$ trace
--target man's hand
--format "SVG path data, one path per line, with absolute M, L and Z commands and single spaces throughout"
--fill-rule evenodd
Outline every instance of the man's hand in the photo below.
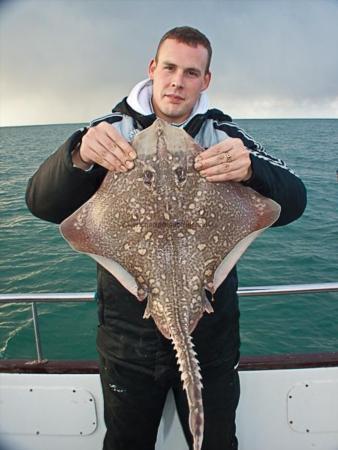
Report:
M 123 137 L 113 126 L 106 122 L 100 122 L 97 126 L 89 128 L 88 132 L 83 137 L 80 147 L 73 152 L 72 157 L 74 164 L 85 170 L 95 162 L 110 171 L 121 172 L 125 172 L 134 167 L 133 160 L 137 157 L 136 153 L 129 143 Z
M 229 138 L 221 142 L 200 153 L 196 158 L 195 163 L 195 168 L 199 171 L 201 176 L 205 177 L 207 181 L 215 182 L 230 181 L 241 182 L 246 181 L 251 177 L 252 173 L 250 154 L 249 150 L 244 145 L 241 139 L 235 138 Z

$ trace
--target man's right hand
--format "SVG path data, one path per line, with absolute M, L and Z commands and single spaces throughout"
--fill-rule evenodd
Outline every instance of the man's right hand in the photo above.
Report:
M 121 172 L 126 172 L 134 167 L 133 161 L 137 156 L 135 151 L 124 137 L 110 124 L 106 122 L 100 122 L 97 126 L 89 128 L 82 140 L 80 147 L 73 152 L 72 157 L 74 164 L 84 170 L 88 169 L 94 163 L 98 164 L 110 171 Z

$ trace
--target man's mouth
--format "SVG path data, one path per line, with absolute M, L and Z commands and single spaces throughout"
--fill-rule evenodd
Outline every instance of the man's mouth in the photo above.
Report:
M 184 99 L 184 98 L 178 95 L 174 94 L 165 94 L 165 98 L 166 97 L 173 103 L 179 103 L 185 100 Z

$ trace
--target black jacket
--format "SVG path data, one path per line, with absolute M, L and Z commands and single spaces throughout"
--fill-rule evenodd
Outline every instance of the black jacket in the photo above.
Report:
M 157 330 L 152 319 L 143 319 L 145 304 L 137 301 L 113 276 L 98 265 L 98 280 L 99 318 L 100 324 L 97 343 L 99 350 L 104 356 L 141 367 L 146 363 L 152 364 L 155 358 L 175 360 L 171 345 Z M 250 152 L 253 174 L 250 180 L 245 183 L 263 195 L 276 201 L 281 207 L 281 214 L 274 226 L 284 225 L 298 218 L 303 213 L 306 203 L 306 191 L 302 182 L 283 162 L 265 153 L 263 148 L 242 130 L 232 122 L 231 118 L 218 110 L 213 109 L 204 114 L 195 115 L 183 128 L 205 149 L 229 136 L 241 138 Z M 106 169 L 96 165 L 89 173 L 73 167 L 70 153 L 80 141 L 88 128 L 76 132 L 52 155 L 44 162 L 29 181 L 26 194 L 26 200 L 28 207 L 35 216 L 48 221 L 59 223 L 73 212 L 94 194 L 100 185 L 106 173 Z M 236 268 L 234 268 L 215 294 L 214 314 L 204 315 L 193 334 L 194 341 L 201 364 L 216 364 L 227 361 L 230 367 L 236 363 L 239 353 L 239 317 Z M 126 139 L 130 140 L 134 133 L 151 125 L 155 119 L 155 115 L 144 116 L 134 111 L 125 100 L 116 106 L 111 114 L 93 122 L 88 126 L 94 126 L 104 120 L 114 125 Z

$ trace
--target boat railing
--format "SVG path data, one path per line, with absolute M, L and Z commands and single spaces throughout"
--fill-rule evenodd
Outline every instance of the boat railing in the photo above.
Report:
M 43 358 L 39 325 L 39 319 L 37 307 L 37 303 L 81 302 L 94 302 L 96 297 L 94 292 L 92 293 L 38 293 L 16 294 L 0 294 L 0 304 L 17 303 L 30 303 L 31 307 L 37 357 L 37 361 L 41 362 Z M 247 287 L 242 287 L 237 290 L 240 297 L 259 297 L 296 294 L 323 293 L 328 292 L 338 292 L 338 282 L 330 282 L 328 283 L 302 284 Z

